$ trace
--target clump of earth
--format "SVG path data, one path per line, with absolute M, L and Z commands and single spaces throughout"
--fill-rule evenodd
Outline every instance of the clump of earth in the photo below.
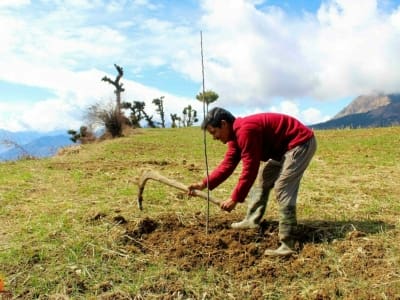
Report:
M 248 277 L 254 278 L 258 276 L 263 277 L 276 277 L 277 270 L 267 269 L 263 265 L 257 270 L 257 263 L 267 248 L 275 248 L 279 246 L 278 231 L 278 223 L 263 221 L 259 229 L 243 230 L 231 229 L 230 224 L 241 217 L 230 214 L 222 215 L 210 219 L 207 226 L 204 216 L 200 213 L 184 220 L 176 215 L 163 215 L 156 219 L 146 218 L 142 219 L 138 222 L 128 222 L 124 225 L 126 230 L 121 239 L 126 244 L 133 245 L 137 251 L 147 254 L 152 254 L 159 258 L 163 258 L 167 262 L 184 271 L 207 267 L 212 267 L 218 270 L 232 272 L 233 276 Z M 327 233 L 319 228 L 298 224 L 298 239 L 296 246 L 296 251 L 304 251 L 304 245 L 311 242 L 320 242 L 327 237 Z M 248 267 L 252 267 L 250 272 Z
M 183 295 L 193 298 L 179 281 L 169 279 L 168 269 L 189 273 L 193 271 L 211 269 L 237 283 L 251 285 L 251 289 L 243 292 L 250 299 L 262 299 L 265 291 L 257 282 L 276 283 L 285 290 L 300 278 L 306 278 L 314 283 L 326 278 L 325 289 L 314 293 L 312 299 L 330 299 L 341 296 L 348 299 L 374 299 L 378 292 L 366 289 L 351 289 L 351 298 L 346 298 L 350 290 L 340 288 L 342 277 L 338 272 L 345 272 L 347 278 L 355 277 L 370 282 L 378 282 L 391 267 L 389 262 L 385 257 L 385 249 L 380 243 L 376 243 L 369 237 L 388 225 L 380 221 L 374 222 L 353 221 L 350 223 L 338 221 L 323 221 L 311 220 L 303 223 L 299 222 L 297 230 L 296 254 L 286 257 L 271 258 L 263 256 L 264 250 L 279 247 L 278 228 L 278 221 L 263 220 L 259 229 L 243 230 L 232 229 L 230 225 L 244 217 L 237 212 L 212 215 L 207 223 L 204 213 L 195 213 L 186 216 L 172 213 L 159 215 L 155 218 L 145 217 L 141 219 L 129 220 L 119 215 L 113 218 L 113 222 L 121 226 L 117 238 L 125 253 L 131 253 L 135 256 L 143 254 L 147 260 L 161 261 L 168 267 L 162 281 L 158 280 L 140 288 L 139 295 L 168 295 L 167 299 L 178 299 Z M 103 295 L 103 299 L 129 299 L 113 293 Z M 298 290 L 294 290 L 286 295 L 288 299 L 305 299 L 298 296 Z M 340 259 L 340 271 L 330 255 L 332 250 Z M 396 291 L 388 286 L 384 292 L 388 295 L 396 296 Z M 251 298 L 247 293 L 251 292 Z

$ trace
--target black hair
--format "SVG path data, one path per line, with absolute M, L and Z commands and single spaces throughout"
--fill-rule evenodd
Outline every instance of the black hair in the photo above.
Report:
M 213 127 L 221 128 L 221 121 L 224 120 L 228 123 L 232 125 L 235 120 L 235 117 L 228 111 L 222 108 L 216 107 L 209 111 L 202 123 L 201 128 L 203 130 L 205 130 L 209 125 Z

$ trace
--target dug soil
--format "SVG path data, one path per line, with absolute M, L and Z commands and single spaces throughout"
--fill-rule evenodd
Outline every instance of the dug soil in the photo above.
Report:
M 332 288 L 337 291 L 329 291 L 329 295 L 344 296 L 342 291 L 336 287 L 335 277 L 340 278 L 344 275 L 339 274 L 332 263 L 321 245 L 327 244 L 338 252 L 343 251 L 343 269 L 347 276 L 364 277 L 374 281 L 380 279 L 384 274 L 385 266 L 381 266 L 385 254 L 385 250 L 371 242 L 365 237 L 371 233 L 357 230 L 352 226 L 345 226 L 339 223 L 318 222 L 309 224 L 299 224 L 297 233 L 296 254 L 283 258 L 266 258 L 263 254 L 266 249 L 279 247 L 278 228 L 278 223 L 263 221 L 259 229 L 243 230 L 235 230 L 229 227 L 232 222 L 239 220 L 241 216 L 233 214 L 221 214 L 207 221 L 203 214 L 199 213 L 185 218 L 173 214 L 161 215 L 156 219 L 146 218 L 133 222 L 126 221 L 122 218 L 118 219 L 125 230 L 119 241 L 131 252 L 135 252 L 153 257 L 155 261 L 164 261 L 166 265 L 184 272 L 190 272 L 207 268 L 211 268 L 221 274 L 227 274 L 234 282 L 243 282 L 256 281 L 271 282 L 284 281 L 287 285 L 299 278 L 307 278 L 317 281 L 324 278 L 332 279 Z M 314 295 L 313 299 L 333 299 L 323 291 Z M 366 297 L 370 296 L 368 290 L 363 290 L 359 296 Z M 177 288 L 170 283 L 170 294 Z M 293 294 L 286 299 L 300 299 Z M 263 291 L 252 291 L 261 296 Z

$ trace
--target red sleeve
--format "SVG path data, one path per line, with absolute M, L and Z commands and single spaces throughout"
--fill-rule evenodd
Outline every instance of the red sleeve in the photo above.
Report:
M 258 171 L 260 164 L 262 148 L 260 147 L 260 143 L 261 139 L 259 131 L 249 130 L 243 128 L 237 132 L 237 138 L 238 144 L 241 149 L 242 171 L 237 184 L 231 196 L 232 200 L 236 202 L 244 202 L 244 201 L 257 177 Z
M 216 187 L 226 180 L 233 172 L 237 166 L 240 161 L 240 151 L 237 147 L 236 143 L 232 141 L 227 143 L 228 148 L 225 154 L 224 158 L 216 168 L 212 172 L 209 176 L 209 181 L 208 186 L 210 190 L 214 189 Z M 203 179 L 203 184 L 206 185 L 207 183 L 207 177 Z

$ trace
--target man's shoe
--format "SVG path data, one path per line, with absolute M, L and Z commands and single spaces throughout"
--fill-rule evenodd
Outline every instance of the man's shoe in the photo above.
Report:
M 257 229 L 259 228 L 259 224 L 257 224 L 248 220 L 241 220 L 243 221 L 233 223 L 231 224 L 231 228 L 236 229 Z
M 274 250 L 273 249 L 269 249 L 265 250 L 264 255 L 267 256 L 288 256 L 293 254 L 297 252 L 291 248 L 294 246 L 294 243 L 287 243 L 281 242 L 281 243 L 280 247 Z M 292 244 L 291 247 L 287 244 Z

